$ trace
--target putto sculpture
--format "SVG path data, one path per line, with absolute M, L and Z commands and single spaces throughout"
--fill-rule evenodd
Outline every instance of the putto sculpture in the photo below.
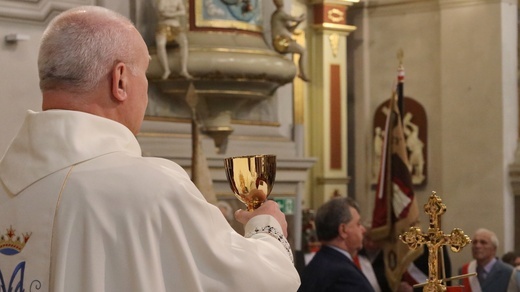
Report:
M 272 0 L 276 7 L 276 9 L 271 16 L 272 43 L 275 51 L 282 54 L 291 53 L 299 55 L 299 63 L 298 61 L 299 70 L 298 77 L 304 81 L 309 81 L 309 79 L 306 70 L 306 49 L 299 44 L 292 38 L 298 25 L 306 19 L 305 14 L 301 14 L 300 16 L 292 16 L 284 11 L 284 7 L 283 0 Z
M 170 76 L 171 72 L 169 65 L 166 47 L 169 42 L 176 41 L 179 47 L 180 53 L 180 62 L 181 66 L 179 74 L 188 79 L 192 78 L 187 69 L 188 53 L 188 42 L 186 34 L 186 30 L 181 19 L 186 16 L 186 9 L 183 0 L 157 0 L 155 5 L 158 16 L 157 28 L 155 33 L 155 37 L 157 49 L 157 56 L 163 69 L 162 80 L 166 79 Z

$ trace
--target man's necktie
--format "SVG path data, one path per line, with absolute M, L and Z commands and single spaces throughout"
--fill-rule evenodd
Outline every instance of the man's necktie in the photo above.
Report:
M 353 257 L 353 261 L 354 263 L 358 268 L 359 269 L 361 270 L 361 268 L 358 256 L 357 255 Z
M 480 284 L 481 283 L 486 279 L 487 275 L 487 273 L 484 268 L 479 266 L 478 268 L 477 266 L 477 276 L 479 280 Z

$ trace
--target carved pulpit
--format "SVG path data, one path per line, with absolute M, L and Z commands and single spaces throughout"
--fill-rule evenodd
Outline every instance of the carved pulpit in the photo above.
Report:
M 441 215 L 445 213 L 446 209 L 446 205 L 442 203 L 441 198 L 435 194 L 437 192 L 433 192 L 428 201 L 424 206 L 425 213 L 429 215 L 429 227 L 428 232 L 424 233 L 418 227 L 412 227 L 406 232 L 400 235 L 400 239 L 412 249 L 416 249 L 424 244 L 427 245 L 429 253 L 428 264 L 429 272 L 428 279 L 426 283 L 416 285 L 417 287 L 424 286 L 423 291 L 432 292 L 436 292 L 447 291 L 446 282 L 464 277 L 475 276 L 475 274 L 470 274 L 453 277 L 446 279 L 444 273 L 444 268 L 443 261 L 439 262 L 439 254 L 443 245 L 450 246 L 451 250 L 458 253 L 462 248 L 471 242 L 470 238 L 459 228 L 454 228 L 450 234 L 446 234 L 441 230 L 440 225 Z

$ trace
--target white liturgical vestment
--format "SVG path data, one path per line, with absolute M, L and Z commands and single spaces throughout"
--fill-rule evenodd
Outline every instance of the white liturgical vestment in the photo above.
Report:
M 270 291 L 288 292 L 297 290 L 300 283 L 298 274 L 291 260 L 291 252 L 279 224 L 272 216 L 260 215 L 250 220 L 245 227 L 246 237 L 234 231 L 218 208 L 207 202 L 181 167 L 173 162 L 165 159 L 142 157 L 140 147 L 135 137 L 125 126 L 113 121 L 85 113 L 61 110 L 50 110 L 38 113 L 29 111 L 23 125 L 0 162 L 0 291 L 34 291 L 77 292 L 180 291 L 184 292 L 211 291 L 233 292 Z

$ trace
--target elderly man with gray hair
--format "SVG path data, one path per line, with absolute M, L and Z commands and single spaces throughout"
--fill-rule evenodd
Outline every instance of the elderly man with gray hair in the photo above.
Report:
M 463 266 L 462 269 L 462 274 L 472 273 L 476 272 L 478 277 L 470 277 L 463 280 L 466 291 L 475 292 L 503 292 L 507 291 L 508 286 L 513 270 L 511 266 L 503 262 L 496 256 L 497 250 L 499 244 L 498 239 L 495 233 L 487 229 L 481 228 L 476 231 L 472 240 L 472 252 L 473 260 Z

